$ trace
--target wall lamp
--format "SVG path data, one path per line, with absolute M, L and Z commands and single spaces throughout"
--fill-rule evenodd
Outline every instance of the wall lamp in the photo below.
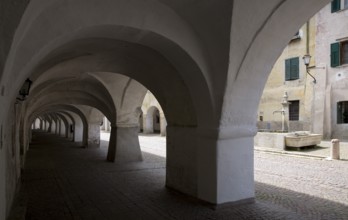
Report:
M 27 79 L 26 79 L 19 92 L 19 95 L 22 97 L 17 97 L 17 100 L 24 101 L 27 95 L 28 97 L 30 89 L 32 82 L 29 78 Z
M 309 54 L 307 54 L 303 56 L 303 60 L 306 67 L 306 71 L 313 79 L 313 83 L 316 84 L 316 79 L 310 72 L 309 67 L 310 69 L 309 65 L 311 57 Z

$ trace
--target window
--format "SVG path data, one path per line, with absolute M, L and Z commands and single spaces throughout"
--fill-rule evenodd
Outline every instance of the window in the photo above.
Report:
M 333 0 L 331 3 L 331 12 L 333 13 L 339 11 L 341 9 L 340 2 L 341 4 L 341 0 Z
M 348 41 L 341 41 L 343 42 L 338 42 L 331 44 L 331 67 L 334 67 L 339 66 L 344 64 L 348 64 Z
M 292 121 L 298 121 L 299 119 L 299 100 L 294 100 L 292 101 L 288 101 L 290 102 L 289 109 L 289 120 Z
M 348 8 L 348 0 L 333 0 L 331 3 L 331 12 L 333 13 L 341 10 L 344 9 Z
M 295 57 L 295 58 L 286 59 L 285 62 L 285 79 L 286 81 L 291 80 L 295 80 L 299 78 L 299 57 Z
M 341 51 L 340 50 L 341 57 L 340 55 L 341 59 L 341 64 L 348 64 L 348 41 L 344 41 L 346 42 L 342 42 L 340 46 L 342 47 L 340 47 Z
M 338 102 L 337 105 L 337 124 L 344 124 L 348 123 L 348 101 L 341 101 L 343 102 Z

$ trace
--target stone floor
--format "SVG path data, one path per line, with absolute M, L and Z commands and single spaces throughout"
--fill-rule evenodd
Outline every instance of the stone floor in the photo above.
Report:
M 260 151 L 272 153 L 286 154 L 299 156 L 314 157 L 324 159 L 330 157 L 330 153 L 331 141 L 327 140 L 323 140 L 319 145 L 310 147 L 296 148 L 291 149 L 291 148 L 285 150 L 281 150 L 273 148 L 259 147 L 255 146 L 255 150 Z M 340 159 L 348 161 L 348 142 L 346 141 L 341 141 L 340 144 Z
M 169 190 L 165 189 L 165 138 L 157 136 L 139 136 L 145 160 L 139 163 L 118 164 L 105 162 L 107 141 L 103 141 L 100 149 L 81 148 L 76 144 L 50 134 L 35 133 L 33 142 L 28 153 L 26 165 L 23 174 L 23 186 L 20 199 L 26 198 L 26 219 L 156 219 L 348 219 L 348 161 L 328 161 L 313 157 L 292 156 L 261 151 L 255 151 L 255 172 L 256 202 L 252 204 L 213 210 L 191 198 Z M 106 139 L 108 134 L 102 134 L 102 138 Z

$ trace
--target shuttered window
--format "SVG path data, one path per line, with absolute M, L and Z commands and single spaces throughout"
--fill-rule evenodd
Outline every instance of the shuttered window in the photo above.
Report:
M 331 12 L 333 13 L 339 11 L 341 8 L 341 0 L 333 0 L 331 3 Z
M 285 62 L 285 80 L 294 80 L 299 78 L 299 57 L 295 57 L 295 58 L 286 59 Z
M 331 44 L 331 67 L 335 67 L 340 65 L 339 53 L 340 51 L 340 45 L 338 42 L 336 43 Z
M 331 44 L 331 55 L 330 53 L 331 59 L 331 67 L 336 67 L 344 64 L 348 64 L 348 41 L 344 41 L 342 42 L 338 42 Z
M 294 100 L 292 101 L 288 101 L 290 102 L 289 109 L 289 120 L 292 121 L 298 121 L 299 119 L 299 111 L 300 109 L 299 102 L 300 104 L 299 100 Z

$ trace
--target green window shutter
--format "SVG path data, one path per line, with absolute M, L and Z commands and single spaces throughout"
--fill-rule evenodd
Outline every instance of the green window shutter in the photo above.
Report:
M 288 60 L 285 60 L 285 80 L 290 80 L 291 78 L 290 76 L 291 72 L 290 74 L 291 70 L 290 72 L 290 65 L 291 67 L 290 63 L 290 59 L 286 59 Z
M 290 76 L 291 74 L 291 79 L 298 79 L 299 77 L 299 57 L 295 57 L 297 58 L 293 58 L 290 60 L 291 64 L 291 71 Z
M 333 0 L 331 3 L 331 12 L 333 13 L 340 10 L 341 8 L 340 2 L 342 1 L 339 0 Z
M 340 45 L 338 42 L 336 43 L 331 44 L 331 67 L 335 67 L 340 65 L 339 58 Z

